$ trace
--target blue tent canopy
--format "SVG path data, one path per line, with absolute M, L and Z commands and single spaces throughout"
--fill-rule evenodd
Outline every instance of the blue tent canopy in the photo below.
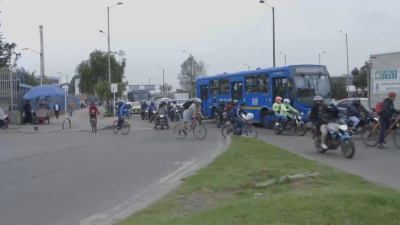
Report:
M 40 97 L 47 97 L 60 96 L 64 96 L 65 94 L 65 93 L 59 86 L 55 85 L 43 84 L 45 85 L 42 85 L 34 87 L 24 95 L 23 99 L 31 99 Z

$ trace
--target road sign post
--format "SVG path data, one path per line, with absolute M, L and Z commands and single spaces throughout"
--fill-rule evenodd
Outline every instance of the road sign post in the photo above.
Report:
M 68 89 L 68 85 L 64 85 L 63 88 L 63 89 L 65 92 L 65 118 L 67 118 L 67 113 L 68 115 L 67 110 L 67 99 Z
M 112 83 L 111 86 L 111 92 L 114 93 L 114 103 L 113 101 L 114 109 L 114 115 L 116 115 L 115 108 L 115 93 L 118 92 L 118 87 L 116 83 Z

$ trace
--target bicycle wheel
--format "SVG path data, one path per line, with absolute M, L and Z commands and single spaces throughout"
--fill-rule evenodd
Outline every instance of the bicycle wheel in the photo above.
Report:
M 125 121 L 124 121 L 121 126 L 121 132 L 123 135 L 127 135 L 129 133 L 130 129 L 130 124 Z
M 185 138 L 187 134 L 184 132 L 180 132 L 182 128 L 183 124 L 184 123 L 180 123 L 176 124 L 173 131 L 176 138 L 181 139 Z
M 97 133 L 97 123 L 98 122 L 94 121 L 92 123 L 92 131 L 95 133 Z
M 257 139 L 257 135 L 258 136 L 256 128 L 252 125 L 248 125 L 246 130 L 246 134 L 247 136 L 252 138 Z
M 394 142 L 397 147 L 400 148 L 400 132 L 398 127 L 396 127 L 393 131 L 392 129 L 393 134 Z
M 234 134 L 233 129 L 233 125 L 231 124 L 227 125 L 226 125 L 222 127 L 221 132 L 224 138 L 226 138 L 228 136 L 232 137 Z M 228 133 L 229 130 L 229 135 Z
M 366 125 L 363 129 L 361 134 L 361 138 L 363 142 L 366 146 L 373 147 L 377 145 L 378 144 L 380 131 L 379 127 L 378 127 L 374 129 L 374 126 L 372 125 Z
M 193 134 L 195 138 L 199 139 L 203 139 L 205 138 L 207 134 L 207 130 L 205 126 L 201 124 L 196 124 L 198 125 L 191 129 L 193 129 Z
M 119 130 L 118 127 L 118 121 L 116 121 L 118 120 L 114 121 L 113 126 L 113 130 L 114 134 L 117 134 Z

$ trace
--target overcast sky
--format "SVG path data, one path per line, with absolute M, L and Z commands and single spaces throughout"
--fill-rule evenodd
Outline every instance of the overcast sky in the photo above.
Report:
M 112 51 L 125 50 L 127 59 L 126 80 L 131 84 L 146 84 L 149 80 L 144 76 L 151 76 L 151 83 L 162 84 L 162 71 L 157 66 L 165 67 L 165 82 L 173 85 L 175 89 L 179 87 L 177 77 L 181 64 L 189 55 L 182 52 L 184 50 L 190 52 L 208 65 L 208 75 L 247 70 L 246 62 L 252 70 L 258 67 L 272 67 L 272 12 L 268 6 L 260 4 L 255 0 L 121 0 L 123 4 L 110 10 L 111 38 L 111 47 Z M 276 58 L 277 66 L 285 65 L 284 58 L 280 51 L 287 53 L 287 64 L 318 64 L 318 54 L 327 51 L 321 58 L 322 64 L 326 65 L 331 75 L 346 74 L 346 49 L 345 36 L 340 30 L 347 32 L 349 36 L 349 54 L 350 68 L 361 67 L 371 54 L 399 51 L 400 0 L 267 0 L 268 5 L 275 6 L 276 32 Z M 86 60 L 94 49 L 108 50 L 106 35 L 99 33 L 98 29 L 107 30 L 107 6 L 115 5 L 118 1 L 108 0 L 0 0 L 2 31 L 7 41 L 16 43 L 19 51 L 24 55 L 17 65 L 31 71 L 36 70 L 39 76 L 39 56 L 31 51 L 21 51 L 25 47 L 40 51 L 39 24 L 44 26 L 45 71 L 47 76 L 57 76 L 58 71 L 74 76 L 76 67 L 82 60 Z

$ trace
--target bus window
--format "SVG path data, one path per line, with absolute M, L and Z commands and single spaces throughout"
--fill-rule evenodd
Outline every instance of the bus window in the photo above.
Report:
M 241 100 L 243 99 L 242 86 L 242 82 L 232 82 L 232 89 L 231 91 L 232 95 L 232 99 L 236 99 Z
M 258 80 L 257 85 L 258 83 L 258 88 L 257 92 L 260 93 L 265 94 L 269 94 L 269 74 L 264 74 L 266 75 L 261 75 L 257 76 Z
M 227 79 L 221 79 L 220 82 L 220 94 L 229 94 L 229 78 L 225 78 Z
M 220 83 L 219 85 L 220 81 L 218 80 L 210 80 L 210 95 L 216 95 L 220 94 Z
M 245 79 L 245 93 L 248 94 L 252 93 L 256 93 L 256 76 L 246 76 Z

